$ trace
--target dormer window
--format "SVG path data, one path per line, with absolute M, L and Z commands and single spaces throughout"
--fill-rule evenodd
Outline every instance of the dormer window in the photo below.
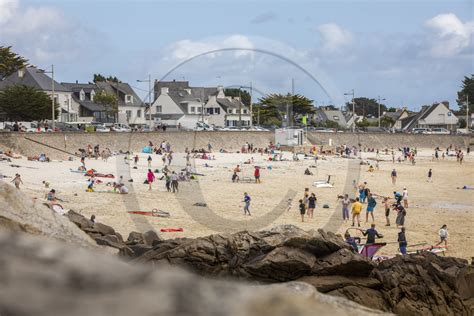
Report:
M 125 95 L 125 102 L 128 103 L 133 103 L 133 96 L 131 95 Z
M 96 94 L 94 90 L 91 90 L 90 95 L 90 100 L 93 101 L 94 101 L 95 94 Z
M 81 101 L 84 101 L 85 99 L 85 93 L 83 89 L 82 91 L 81 89 L 80 94 L 79 96 Z

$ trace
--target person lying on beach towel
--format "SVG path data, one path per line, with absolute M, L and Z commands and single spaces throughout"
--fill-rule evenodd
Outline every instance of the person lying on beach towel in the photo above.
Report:
M 184 231 L 183 228 L 164 228 L 160 229 L 160 232 L 182 232 Z

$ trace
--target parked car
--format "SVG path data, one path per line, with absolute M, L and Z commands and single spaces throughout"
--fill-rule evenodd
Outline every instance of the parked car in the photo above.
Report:
M 125 124 L 115 123 L 111 128 L 112 131 L 119 132 L 131 132 L 131 128 L 127 125 Z
M 103 125 L 96 125 L 95 128 L 95 132 L 102 133 L 106 133 L 110 132 L 110 128 L 107 127 Z
M 197 131 L 214 131 L 214 128 L 203 122 L 197 122 L 195 127 L 194 130 Z
M 472 129 L 462 128 L 458 128 L 460 129 L 457 129 L 456 133 L 459 134 L 470 134 L 474 133 L 474 130 Z
M 450 131 L 444 128 L 432 128 L 430 132 L 430 134 L 446 134 L 444 135 L 450 134 Z
M 77 127 L 73 125 L 65 123 L 56 123 L 55 126 L 55 130 L 56 128 L 59 132 L 60 131 L 77 132 L 81 130 Z
M 413 134 L 428 134 L 432 131 L 428 128 L 414 128 L 412 131 Z

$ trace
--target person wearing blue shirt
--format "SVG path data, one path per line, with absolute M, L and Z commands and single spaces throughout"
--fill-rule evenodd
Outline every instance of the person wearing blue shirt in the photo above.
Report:
M 394 191 L 393 193 L 397 204 L 400 204 L 402 199 L 402 195 L 398 192 Z
M 251 216 L 250 210 L 249 208 L 251 199 L 249 195 L 245 192 L 244 195 L 244 200 L 243 202 L 245 203 L 244 208 L 244 215 L 246 215 L 248 213 L 249 216 Z
M 371 244 L 375 243 L 375 238 L 381 238 L 384 236 L 380 234 L 375 230 L 375 224 L 371 224 L 371 228 L 368 229 L 364 232 L 363 233 L 364 236 L 367 236 L 367 239 L 366 244 Z
M 369 214 L 369 212 L 372 218 L 372 222 L 375 222 L 374 215 L 374 213 L 375 207 L 377 203 L 375 199 L 371 193 L 369 191 L 368 198 L 368 203 L 366 213 L 366 223 L 368 222 L 368 218 Z

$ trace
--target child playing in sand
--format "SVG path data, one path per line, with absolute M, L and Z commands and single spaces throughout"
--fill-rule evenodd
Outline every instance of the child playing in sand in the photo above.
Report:
M 440 241 L 434 246 L 438 246 L 443 243 L 444 243 L 444 245 L 447 249 L 448 245 L 447 240 L 449 235 L 446 223 L 445 225 L 443 225 L 439 231 L 439 233 Z
M 14 184 L 17 189 L 20 189 L 20 183 L 23 184 L 20 174 L 17 173 L 15 176 L 15 177 L 11 182 L 11 183 L 15 183 Z
M 250 209 L 249 211 L 250 203 L 251 199 L 249 195 L 245 192 L 244 195 L 244 200 L 243 202 L 245 203 L 244 208 L 244 215 L 246 215 L 248 211 L 248 214 L 250 216 L 251 216 Z
M 299 206 L 301 218 L 301 221 L 304 222 L 304 216 L 306 212 L 306 206 L 302 199 L 300 199 L 299 202 Z

